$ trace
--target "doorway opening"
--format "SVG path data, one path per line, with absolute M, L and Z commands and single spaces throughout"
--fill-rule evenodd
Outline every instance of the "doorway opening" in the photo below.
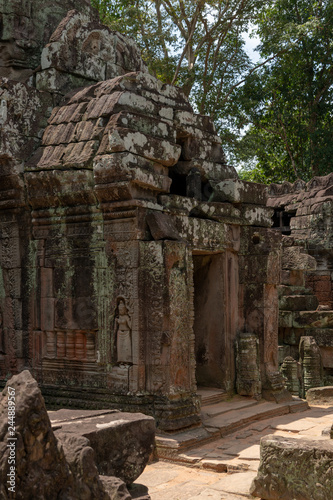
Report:
M 194 274 L 194 323 L 195 345 L 196 367 L 196 379 L 198 387 L 226 389 L 226 350 L 224 292 L 223 266 L 224 262 L 223 254 L 201 254 L 199 255 L 193 254 Z

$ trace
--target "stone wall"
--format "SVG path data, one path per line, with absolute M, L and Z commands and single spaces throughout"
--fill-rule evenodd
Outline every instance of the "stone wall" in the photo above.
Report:
M 299 356 L 299 343 L 302 336 L 312 337 L 320 349 L 321 361 L 324 371 L 315 375 L 315 380 L 320 380 L 319 384 L 332 384 L 333 376 L 333 337 L 332 320 L 333 316 L 332 285 L 332 238 L 333 174 L 323 177 L 316 177 L 306 184 L 300 180 L 293 184 L 287 183 L 271 185 L 268 206 L 274 208 L 275 229 L 285 235 L 283 238 L 282 285 L 279 290 L 280 297 L 279 306 L 279 328 L 280 364 L 285 356 L 291 356 L 298 362 Z

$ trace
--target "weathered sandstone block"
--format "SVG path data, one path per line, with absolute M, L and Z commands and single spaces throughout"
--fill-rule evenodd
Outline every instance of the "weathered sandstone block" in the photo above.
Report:
M 333 484 L 333 471 L 332 467 L 333 453 L 333 442 L 329 440 L 321 441 L 295 439 L 269 435 L 261 439 L 260 454 L 261 458 L 258 473 L 251 486 L 250 491 L 252 495 L 265 500 L 315 500 L 327 500 L 332 498 Z
M 52 99 L 50 94 L 40 92 L 22 83 L 8 80 L 0 77 L 0 157 L 12 157 L 19 162 L 23 159 L 29 157 L 38 146 L 41 138 L 43 129 L 46 125 L 49 112 L 49 108 L 52 104 Z M 5 174 L 2 169 L 1 175 Z
M 288 247 L 284 248 L 282 256 L 282 268 L 288 270 L 316 270 L 316 260 L 308 254 L 304 248 L 300 247 Z
M 265 205 L 267 200 L 268 193 L 267 189 L 264 185 L 238 180 L 226 180 L 219 183 L 211 183 L 214 191 L 210 201 L 226 201 L 234 203 L 241 203 L 239 202 L 250 204 Z
M 92 8 L 89 0 L 64 0 L 60 1 L 46 0 L 28 0 L 23 2 L 20 0 L 1 1 L 0 8 L 0 15 L 2 28 L 1 32 L 0 51 L 0 71 L 2 75 L 17 81 L 27 81 L 35 69 L 39 66 L 41 53 L 44 46 L 48 41 L 52 33 L 57 25 L 63 18 L 69 10 L 77 8 L 83 14 L 89 14 L 90 18 L 97 20 L 97 12 Z
M 10 470 L 10 457 L 15 456 L 16 477 L 15 491 L 17 499 L 36 498 L 95 498 L 108 499 L 98 477 L 98 473 L 93 461 L 92 455 L 93 451 L 87 441 L 79 444 L 80 454 L 75 458 L 80 458 L 81 465 L 89 465 L 90 472 L 87 481 L 93 486 L 94 494 L 90 489 L 85 479 L 76 477 L 65 457 L 63 450 L 54 435 L 41 393 L 36 382 L 28 371 L 23 371 L 9 381 L 1 395 L 0 406 L 0 476 L 1 480 L 0 495 L 3 499 L 11 498 L 7 481 Z M 8 425 L 8 419 L 9 397 L 15 402 L 15 429 L 13 436 Z M 15 443 L 14 454 L 6 444 Z M 86 496 L 87 488 L 90 496 L 80 497 L 80 493 L 84 490 Z M 73 453 L 77 455 L 78 450 Z M 15 441 L 10 440 L 15 437 Z
M 128 500 L 132 498 L 122 480 L 116 477 L 106 477 L 101 480 L 96 465 L 96 454 L 89 439 L 81 434 L 82 424 L 74 421 L 75 432 L 60 429 L 55 437 L 38 384 L 29 372 L 26 370 L 11 378 L 0 396 L 0 497 L 4 500 L 13 499 L 10 480 L 13 482 L 16 500 L 32 499 L 69 500 Z M 99 451 L 99 456 L 111 448 L 115 464 L 114 470 L 119 470 L 119 461 L 128 472 L 127 477 L 137 477 L 146 465 L 148 458 L 147 453 L 137 446 L 140 441 L 154 441 L 154 419 L 142 415 L 139 421 L 136 415 L 123 414 L 115 411 L 115 419 L 123 425 L 117 427 L 118 432 L 116 441 L 110 433 L 109 440 L 98 441 L 93 434 L 92 441 Z M 104 428 L 113 424 L 105 424 L 105 419 L 101 418 L 94 426 L 101 429 L 94 434 L 102 433 L 105 439 Z M 9 415 L 15 415 L 13 425 L 9 421 Z M 8 475 L 14 470 L 15 481 Z M 146 500 L 150 497 L 145 495 L 139 498 Z M 149 421 L 149 425 L 145 425 L 144 419 Z
M 307 391 L 306 398 L 309 403 L 322 405 L 320 404 L 328 404 L 333 405 L 333 386 L 327 386 L 325 387 L 321 387 L 311 388 Z
M 70 436 L 78 438 L 82 436 L 88 440 L 89 446 L 95 451 L 95 460 L 99 473 L 103 475 L 118 477 L 128 484 L 132 483 L 140 476 L 148 462 L 149 457 L 153 450 L 155 431 L 155 423 L 154 418 L 141 414 L 116 412 L 108 414 L 89 417 L 80 420 L 80 424 L 69 416 L 68 420 L 61 423 L 62 428 L 54 433 L 60 441 L 70 440 Z M 76 410 L 66 412 L 75 416 Z
M 307 311 L 305 310 L 314 311 L 318 308 L 318 300 L 316 296 L 312 295 L 294 295 L 290 296 L 286 296 L 281 298 L 279 302 L 279 310 L 300 311 Z
M 99 151 L 99 154 L 119 152 L 127 151 L 131 153 L 139 155 L 151 160 L 161 163 L 166 166 L 171 166 L 175 164 L 179 158 L 181 151 L 180 146 L 171 143 L 165 140 L 160 140 L 140 132 L 136 132 L 123 128 L 118 128 L 110 131 L 108 137 L 102 141 Z

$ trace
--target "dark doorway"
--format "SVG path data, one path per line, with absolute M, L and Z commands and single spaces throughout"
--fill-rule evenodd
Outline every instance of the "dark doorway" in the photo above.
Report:
M 225 319 L 225 300 L 223 272 L 224 262 L 224 258 L 223 254 L 193 255 L 194 271 L 194 327 L 195 339 L 196 373 L 197 385 L 203 387 L 226 388 L 226 378 Z

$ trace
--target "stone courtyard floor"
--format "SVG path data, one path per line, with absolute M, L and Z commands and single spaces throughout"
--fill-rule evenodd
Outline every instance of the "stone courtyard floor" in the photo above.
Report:
M 322 431 L 331 427 L 333 422 L 333 406 L 312 406 L 300 413 L 289 413 L 252 422 L 238 430 L 226 436 L 190 449 L 167 461 L 161 459 L 148 465 L 143 473 L 136 482 L 146 485 L 152 500 L 240 500 L 246 498 L 255 498 L 249 495 L 249 488 L 259 466 L 260 450 L 260 438 L 269 434 L 292 437 L 300 439 L 329 439 L 329 435 L 323 435 Z M 238 411 L 240 419 L 247 410 L 241 407 Z M 221 421 L 228 416 L 221 414 Z M 210 407 L 205 407 L 206 414 Z

